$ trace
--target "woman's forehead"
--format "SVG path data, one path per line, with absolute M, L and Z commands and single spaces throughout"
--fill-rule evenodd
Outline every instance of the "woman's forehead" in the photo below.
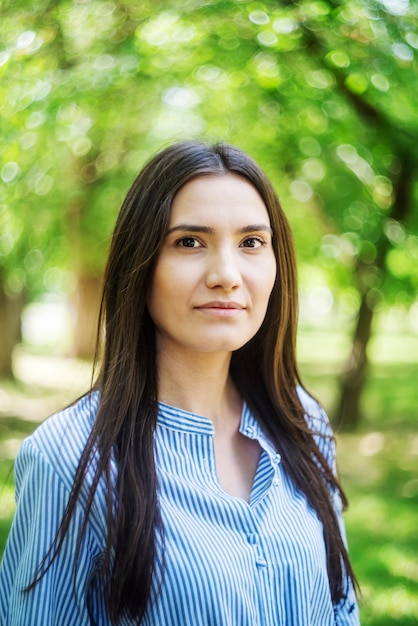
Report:
M 235 219 L 249 220 L 253 223 L 266 223 L 270 225 L 269 215 L 265 204 L 257 190 L 251 183 L 241 176 L 229 173 L 224 175 L 203 176 L 197 177 L 186 183 L 179 191 L 173 201 L 170 214 L 170 228 L 178 220 L 194 218 L 208 223 L 212 220 L 225 218 L 226 222 L 230 217 L 235 216 Z

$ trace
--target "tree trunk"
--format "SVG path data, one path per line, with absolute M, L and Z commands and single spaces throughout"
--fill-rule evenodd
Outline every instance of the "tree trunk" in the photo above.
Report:
M 13 350 L 15 346 L 21 339 L 21 318 L 23 299 L 21 294 L 13 297 L 9 296 L 4 288 L 0 272 L 0 377 L 13 377 Z
M 352 345 L 352 349 L 343 374 L 341 382 L 341 388 L 339 402 L 334 418 L 336 427 L 345 430 L 352 430 L 356 429 L 361 419 L 360 401 L 365 382 L 367 378 L 368 363 L 367 354 L 367 347 L 371 334 L 373 315 L 373 308 L 369 305 L 368 292 L 366 292 L 362 298 Z
M 366 268 L 360 261 L 355 269 L 362 296 L 353 342 L 352 350 L 341 381 L 339 403 L 334 416 L 336 425 L 343 430 L 354 430 L 358 425 L 361 419 L 360 404 L 360 399 L 367 377 L 367 347 L 371 332 L 374 309 L 370 290 L 365 288 L 362 275 Z M 408 153 L 403 153 L 400 159 L 401 167 L 395 190 L 395 197 L 393 207 L 389 217 L 399 222 L 405 222 L 411 209 L 411 192 L 413 173 L 413 169 Z M 373 266 L 380 271 L 384 271 L 386 256 L 391 245 L 383 231 L 377 245 L 377 255 Z
M 98 318 L 101 296 L 101 280 L 93 276 L 79 276 L 75 301 L 75 312 L 74 355 L 78 358 L 90 360 L 94 358 Z

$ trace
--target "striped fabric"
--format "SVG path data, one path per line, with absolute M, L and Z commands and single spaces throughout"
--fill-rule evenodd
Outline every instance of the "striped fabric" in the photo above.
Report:
M 214 432 L 211 420 L 160 403 L 160 410 L 155 446 L 160 485 L 160 501 L 165 533 L 165 573 L 159 595 L 155 587 L 142 626 L 351 626 L 359 625 L 358 611 L 352 587 L 345 602 L 333 608 L 329 590 L 322 526 L 303 496 L 290 482 L 277 455 L 248 408 L 244 406 L 241 423 L 241 433 L 260 442 L 262 452 L 249 503 L 229 495 L 222 490 L 216 477 L 213 438 Z M 73 575 L 76 541 L 82 522 L 89 477 L 62 549 L 47 573 L 32 592 L 22 593 L 54 537 L 67 502 L 77 464 L 97 409 L 98 395 L 92 395 L 46 421 L 22 445 L 15 466 L 17 509 L 0 571 L 0 626 L 110 626 L 96 574 L 102 555 L 105 532 L 105 505 L 103 484 L 99 485 L 80 556 L 75 584 Z M 329 423 L 322 410 L 302 391 L 308 420 L 326 457 L 335 465 L 334 450 Z

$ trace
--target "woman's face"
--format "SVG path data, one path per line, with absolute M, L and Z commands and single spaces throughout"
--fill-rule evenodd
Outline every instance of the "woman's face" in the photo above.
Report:
M 264 203 L 255 188 L 243 178 L 230 174 L 222 176 L 208 176 L 194 179 L 181 188 L 173 201 L 168 229 L 154 271 L 147 301 L 149 312 L 156 328 L 158 350 L 170 351 L 178 354 L 194 352 L 231 352 L 243 346 L 256 334 L 264 319 L 276 274 L 276 265 L 269 217 Z

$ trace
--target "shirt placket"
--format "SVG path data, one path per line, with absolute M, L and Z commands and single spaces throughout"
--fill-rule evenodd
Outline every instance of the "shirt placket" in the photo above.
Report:
M 268 555 L 262 535 L 259 531 L 258 506 L 264 498 L 268 496 L 271 490 L 280 487 L 280 467 L 281 457 L 255 426 L 249 425 L 242 431 L 245 435 L 258 440 L 263 451 L 257 471 L 248 509 L 250 518 L 250 530 L 247 535 L 247 540 L 254 551 L 254 560 L 256 571 L 256 581 L 259 623 L 260 626 L 279 626 L 282 622 L 281 618 L 277 616 L 278 604 L 273 595 L 275 571 Z

